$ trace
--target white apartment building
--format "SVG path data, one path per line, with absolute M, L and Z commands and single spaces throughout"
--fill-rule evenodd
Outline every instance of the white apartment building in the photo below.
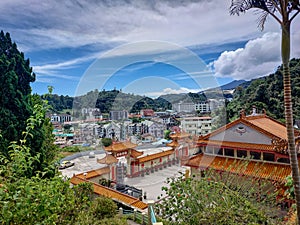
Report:
M 205 135 L 211 132 L 211 117 L 183 117 L 185 118 L 181 118 L 181 125 L 182 130 L 193 135 Z
M 206 113 L 210 112 L 210 103 L 208 102 L 201 102 L 197 103 L 189 102 L 182 102 L 182 101 L 178 103 L 174 103 L 172 106 L 173 110 L 174 110 L 179 113 L 182 112 L 189 112 L 200 111 L 200 113 Z
M 195 104 L 192 102 L 185 102 L 179 101 L 181 102 L 172 104 L 172 109 L 177 112 L 190 112 L 195 111 Z
M 195 110 L 200 112 L 201 113 L 206 113 L 210 112 L 210 106 L 209 102 L 200 102 L 195 104 L 194 103 Z

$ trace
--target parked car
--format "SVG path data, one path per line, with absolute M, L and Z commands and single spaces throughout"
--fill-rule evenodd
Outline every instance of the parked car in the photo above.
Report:
M 59 166 L 58 169 L 63 169 L 68 168 L 72 166 L 74 166 L 75 163 L 70 161 L 62 161 Z

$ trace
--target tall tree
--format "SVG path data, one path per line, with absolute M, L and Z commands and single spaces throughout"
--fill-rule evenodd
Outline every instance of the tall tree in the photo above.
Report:
M 29 59 L 26 60 L 23 53 L 18 50 L 16 44 L 12 42 L 9 33 L 5 34 L 2 30 L 0 33 L 0 131 L 1 135 L 0 140 L 0 154 L 10 158 L 9 152 L 12 148 L 12 144 L 19 143 L 24 138 L 24 133 L 32 123 L 32 119 L 36 114 L 40 114 L 38 123 L 27 138 L 26 141 L 30 150 L 30 155 L 34 157 L 36 156 L 39 158 L 32 164 L 32 168 L 27 174 L 28 177 L 33 176 L 36 172 L 41 171 L 47 168 L 54 158 L 55 154 L 55 147 L 53 143 L 52 128 L 51 124 L 48 119 L 45 118 L 47 107 L 43 104 L 46 104 L 36 95 L 31 95 L 31 90 L 30 83 L 35 81 L 35 75 L 32 71 Z
M 30 95 L 31 91 L 30 82 L 35 81 L 35 75 L 32 71 L 32 69 L 29 65 L 29 59 L 25 60 L 23 53 L 19 52 L 15 43 L 12 43 L 9 33 L 5 34 L 2 30 L 0 33 L 0 101 L 1 105 L 0 112 L 0 129 L 3 137 L 0 141 L 1 153 L 7 154 L 9 143 L 12 141 L 16 141 L 20 140 L 22 134 L 20 133 L 26 128 L 26 121 L 30 116 L 32 112 L 30 102 Z
M 255 9 L 259 10 L 260 14 L 258 25 L 262 30 L 269 15 L 274 18 L 280 25 L 281 29 L 281 38 L 282 36 L 281 45 L 281 55 L 283 67 L 284 94 L 285 116 L 287 130 L 288 142 L 288 146 L 291 164 L 293 181 L 294 181 L 295 190 L 295 194 L 297 205 L 298 223 L 300 220 L 300 181 L 296 147 L 295 142 L 293 122 L 293 115 L 292 104 L 291 91 L 290 70 L 289 66 L 291 43 L 290 36 L 290 32 L 291 24 L 300 11 L 300 4 L 299 0 L 231 0 L 230 13 L 233 14 L 239 15 L 251 9 Z

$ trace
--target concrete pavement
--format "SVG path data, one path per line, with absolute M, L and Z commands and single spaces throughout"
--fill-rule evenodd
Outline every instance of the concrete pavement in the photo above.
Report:
M 155 171 L 148 175 L 132 178 L 125 178 L 123 183 L 143 190 L 141 191 L 146 192 L 147 200 L 152 200 L 156 201 L 159 199 L 156 197 L 163 195 L 164 197 L 164 192 L 160 189 L 164 186 L 167 186 L 166 181 L 168 177 L 178 176 L 180 171 L 185 172 L 185 168 L 178 165 L 173 165 L 170 167 L 162 168 L 162 170 Z M 60 170 L 63 176 L 70 178 L 75 174 L 77 174 L 101 168 L 106 166 L 105 164 L 101 164 L 97 163 L 97 158 L 103 158 L 105 155 L 105 153 L 101 154 L 95 154 L 95 158 L 91 158 L 87 155 L 75 158 L 70 160 L 76 164 L 69 168 L 64 169 Z

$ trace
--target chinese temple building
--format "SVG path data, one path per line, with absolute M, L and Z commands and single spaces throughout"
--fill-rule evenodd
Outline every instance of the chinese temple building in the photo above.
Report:
M 232 166 L 233 162 L 237 164 L 247 161 L 244 159 L 249 159 L 243 174 L 250 177 L 266 179 L 277 185 L 282 187 L 285 182 L 286 177 L 291 174 L 290 162 L 287 147 L 287 134 L 285 125 L 267 116 L 265 112 L 257 115 L 255 109 L 251 115 L 246 116 L 243 110 L 241 113 L 240 118 L 204 136 L 200 136 L 197 142 L 199 153 L 189 158 L 187 164 L 191 169 L 191 174 L 199 174 L 199 172 L 209 168 L 221 172 L 227 172 L 239 174 L 238 166 Z M 299 136 L 299 131 L 295 130 L 295 136 Z
M 189 156 L 193 155 L 194 153 L 198 151 L 198 149 L 195 143 L 195 140 L 191 139 L 191 134 L 188 133 L 183 131 L 176 131 L 178 132 L 174 132 L 169 135 L 172 140 L 172 142 L 167 144 L 168 147 L 172 147 L 174 151 L 175 157 L 177 159 L 183 164 L 188 160 Z

